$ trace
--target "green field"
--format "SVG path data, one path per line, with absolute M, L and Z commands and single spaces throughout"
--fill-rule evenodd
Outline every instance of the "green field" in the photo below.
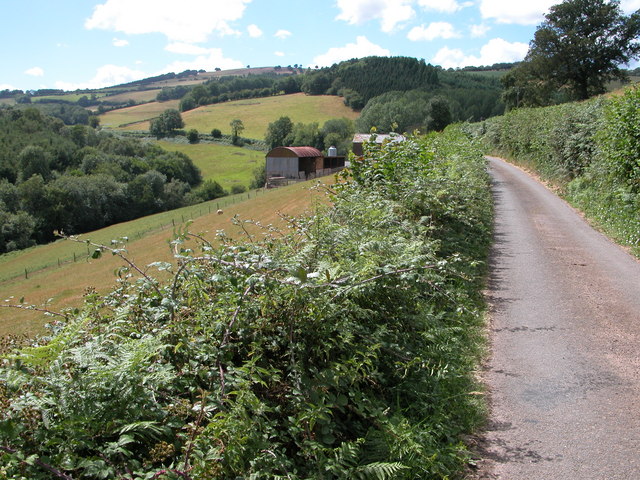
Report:
M 289 116 L 294 123 L 308 123 L 317 122 L 321 125 L 329 119 L 345 117 L 354 120 L 360 115 L 343 104 L 342 98 L 335 96 L 308 96 L 302 93 L 234 101 L 200 107 L 182 114 L 186 130 L 194 128 L 203 133 L 210 133 L 213 128 L 218 128 L 225 134 L 231 134 L 230 122 L 235 119 L 241 119 L 245 127 L 241 135 L 248 138 L 263 139 L 268 125 L 282 116 Z M 101 125 L 117 128 L 121 125 L 128 125 L 120 128 L 126 130 L 149 130 L 149 120 L 168 108 L 177 108 L 178 100 L 159 103 L 153 103 L 112 111 L 101 116 Z
M 232 234 L 240 230 L 230 222 L 236 213 L 241 219 L 257 219 L 265 225 L 283 223 L 279 214 L 298 215 L 309 209 L 312 203 L 323 197 L 315 190 L 309 190 L 316 182 L 310 181 L 271 190 L 261 190 L 223 198 L 197 205 L 158 214 L 105 228 L 82 236 L 96 243 L 107 244 L 113 239 L 128 237 L 127 249 L 131 258 L 143 268 L 153 261 L 170 261 L 172 257 L 169 246 L 173 230 L 189 219 L 195 220 L 190 231 L 205 232 L 206 237 L 214 242 L 216 232 L 222 229 Z M 56 242 L 0 256 L 0 304 L 17 303 L 23 296 L 26 303 L 39 306 L 51 299 L 48 307 L 55 311 L 79 305 L 86 288 L 91 286 L 103 292 L 115 285 L 115 271 L 124 263 L 118 258 L 108 254 L 99 260 L 89 260 L 86 253 L 93 250 L 85 244 L 61 240 Z M 33 334 L 40 331 L 49 318 L 37 313 L 13 308 L 0 308 L 0 337 L 9 334 Z M 223 209 L 223 214 L 217 214 L 217 209 Z
M 238 147 L 222 145 L 213 143 L 185 144 L 175 143 L 168 141 L 160 141 L 158 145 L 169 151 L 179 151 L 189 156 L 201 171 L 204 179 L 212 179 L 220 183 L 227 191 L 234 185 L 241 185 L 248 187 L 253 178 L 255 169 L 264 164 L 265 153 Z

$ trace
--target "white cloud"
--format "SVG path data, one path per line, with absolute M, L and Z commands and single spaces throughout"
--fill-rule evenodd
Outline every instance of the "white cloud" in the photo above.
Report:
M 291 32 L 286 30 L 281 29 L 277 31 L 274 36 L 281 39 L 285 39 L 292 35 L 292 33 Z
M 247 30 L 250 37 L 255 38 L 261 37 L 263 34 L 262 30 L 257 26 L 257 25 L 253 24 L 247 27 Z
M 280 57 L 284 57 L 285 55 L 285 53 L 280 51 L 276 51 L 275 50 L 274 55 Z
M 621 3 L 621 9 L 627 14 L 633 13 L 634 12 L 639 9 L 640 9 L 640 0 L 622 0 Z
M 455 0 L 418 0 L 418 4 L 422 7 L 426 9 L 430 9 L 445 13 L 454 13 L 458 11 L 464 7 Z
M 113 38 L 112 43 L 114 46 L 119 47 L 124 47 L 129 45 L 129 43 L 127 40 L 123 39 Z
M 226 0 L 222 1 L 202 0 L 182 0 L 178 2 L 171 0 L 104 0 L 104 3 L 97 5 L 94 9 L 92 16 L 85 21 L 85 28 L 117 31 L 132 35 L 137 34 L 159 33 L 163 34 L 171 41 L 193 43 L 205 41 L 210 34 L 215 32 L 221 35 L 239 34 L 231 28 L 230 23 L 239 20 L 242 16 L 246 6 L 252 0 Z
M 44 70 L 40 67 L 34 67 L 27 69 L 24 73 L 31 76 L 38 77 L 44 76 Z
M 166 46 L 165 50 L 172 53 L 188 55 L 206 55 L 209 51 L 209 49 L 195 45 L 187 43 L 181 42 L 174 42 L 176 43 L 171 43 Z
M 491 29 L 489 26 L 482 24 L 478 25 L 472 25 L 470 28 L 470 32 L 472 37 L 475 38 L 484 37 Z
M 452 24 L 445 22 L 433 22 L 425 28 L 423 24 L 419 27 L 415 27 L 408 33 L 407 38 L 413 41 L 422 41 L 420 40 L 430 41 L 439 38 L 447 39 L 460 37 L 460 34 L 456 32 Z
M 348 44 L 343 47 L 337 47 L 331 48 L 325 53 L 315 57 L 312 61 L 310 65 L 330 66 L 341 61 L 369 56 L 390 56 L 390 51 L 372 43 L 365 36 L 358 36 L 355 43 Z
M 215 68 L 228 69 L 242 68 L 246 65 L 241 62 L 233 59 L 225 58 L 221 48 L 211 48 L 206 50 L 206 53 L 199 55 L 192 60 L 184 61 L 176 61 L 165 67 L 162 72 L 181 72 L 188 69 L 196 69 L 194 70 L 204 69 L 208 71 L 213 71 Z
M 161 73 L 170 72 L 180 72 L 189 69 L 213 71 L 217 67 L 223 69 L 241 68 L 245 65 L 237 60 L 225 58 L 221 48 L 206 48 L 186 43 L 176 42 L 166 46 L 165 50 L 173 53 L 196 56 L 193 60 L 176 61 L 165 67 Z
M 15 90 L 17 89 L 13 86 L 9 84 L 0 84 L 0 91 L 5 90 Z
M 337 7 L 342 11 L 335 19 L 347 21 L 350 24 L 360 25 L 371 20 L 379 20 L 383 32 L 391 32 L 400 24 L 412 18 L 416 14 L 411 5 L 411 0 L 337 0 Z
M 484 19 L 493 19 L 499 23 L 511 24 L 534 25 L 541 23 L 544 19 L 544 14 L 548 12 L 549 8 L 559 2 L 556 0 L 529 0 L 525 1 L 509 0 L 480 0 L 480 10 L 481 14 Z
M 101 88 L 126 83 L 144 78 L 150 76 L 146 73 L 139 70 L 134 70 L 127 67 L 112 65 L 104 65 L 98 69 L 94 78 L 84 83 L 72 83 L 59 81 L 55 83 L 55 87 L 61 89 L 69 91 L 78 89 Z
M 528 51 L 528 44 L 517 42 L 510 43 L 500 38 L 496 38 L 491 40 L 481 48 L 480 56 L 466 55 L 461 49 L 451 49 L 444 47 L 438 51 L 432 59 L 431 63 L 435 65 L 439 65 L 445 68 L 455 68 L 467 66 L 477 66 L 492 65 L 496 63 L 520 61 L 525 57 Z

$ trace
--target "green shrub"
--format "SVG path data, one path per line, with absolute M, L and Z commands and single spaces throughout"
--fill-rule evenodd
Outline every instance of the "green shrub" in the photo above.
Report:
M 247 188 L 243 185 L 236 184 L 232 186 L 230 191 L 232 195 L 233 194 L 239 194 L 243 193 L 247 191 Z
M 120 268 L 118 286 L 106 296 L 87 291 L 85 306 L 64 324 L 54 324 L 52 336 L 6 356 L 0 371 L 0 469 L 7 478 L 66 478 L 220 479 L 225 478 L 305 478 L 446 479 L 460 471 L 466 456 L 460 438 L 482 419 L 483 407 L 473 375 L 482 345 L 482 288 L 491 226 L 491 202 L 485 164 L 478 148 L 455 128 L 441 135 L 369 148 L 368 154 L 328 192 L 333 202 L 309 217 L 291 219 L 285 231 L 264 227 L 263 234 L 235 242 L 220 232 L 215 246 L 199 235 L 179 231 L 171 246 L 176 255 L 175 263 L 154 263 L 163 281 L 152 278 L 150 269 Z M 96 246 L 95 258 L 105 251 L 125 255 L 116 243 L 111 247 Z

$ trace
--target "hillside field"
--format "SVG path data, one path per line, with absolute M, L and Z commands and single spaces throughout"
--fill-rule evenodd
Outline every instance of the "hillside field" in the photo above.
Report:
M 131 123 L 147 121 L 146 128 L 134 127 L 134 131 L 139 129 L 148 130 L 148 120 L 157 117 L 164 111 L 171 108 L 178 109 L 179 100 L 171 100 L 164 102 L 155 102 L 109 111 L 99 116 L 101 126 L 106 127 L 117 128 Z
M 329 119 L 344 117 L 355 120 L 360 114 L 345 106 L 341 97 L 333 96 L 308 96 L 303 93 L 234 101 L 200 107 L 182 114 L 186 130 L 194 128 L 203 133 L 209 133 L 214 128 L 220 129 L 223 134 L 231 134 L 230 122 L 235 119 L 242 119 L 245 129 L 240 136 L 263 140 L 268 124 L 283 116 L 289 116 L 293 123 L 308 123 L 317 122 L 321 125 Z M 158 115 L 168 108 L 177 108 L 178 101 L 157 102 L 108 112 L 100 117 L 101 125 L 132 131 L 149 129 L 149 120 Z
M 108 245 L 112 239 L 128 237 L 127 249 L 131 258 L 142 268 L 155 261 L 170 261 L 172 257 L 169 246 L 173 230 L 190 219 L 194 221 L 189 231 L 200 233 L 204 231 L 207 239 L 214 240 L 216 231 L 223 230 L 230 234 L 238 234 L 239 228 L 230 221 L 236 214 L 242 219 L 253 219 L 265 224 L 282 224 L 280 214 L 299 215 L 311 208 L 313 202 L 326 198 L 316 190 L 310 190 L 316 181 L 310 181 L 272 190 L 252 192 L 218 199 L 198 205 L 161 213 L 110 227 L 80 236 L 96 243 Z M 56 242 L 0 256 L 0 302 L 6 305 L 5 300 L 13 297 L 10 303 L 17 303 L 23 296 L 25 303 L 40 306 L 49 301 L 48 308 L 55 311 L 79 305 L 87 287 L 94 287 L 101 292 L 107 291 L 115 284 L 116 278 L 114 273 L 123 263 L 119 258 L 106 254 L 99 260 L 89 260 L 86 253 L 94 250 L 86 244 L 60 240 Z M 42 325 L 51 319 L 39 313 L 11 308 L 0 308 L 0 337 L 9 334 L 23 334 L 32 335 L 42 330 Z M 326 177 L 325 182 L 332 182 L 334 177 Z M 223 209 L 223 215 L 216 214 L 218 208 Z M 25 277 L 25 269 L 30 273 Z
M 106 96 L 101 99 L 103 101 L 107 101 L 119 103 L 120 102 L 126 102 L 132 100 L 137 103 L 150 102 L 155 101 L 157 95 L 162 89 L 152 89 L 150 90 L 132 91 L 111 95 Z
M 253 178 L 255 169 L 263 165 L 265 160 L 265 154 L 258 151 L 213 143 L 200 143 L 196 144 L 176 143 L 164 140 L 158 142 L 161 147 L 168 151 L 179 151 L 189 156 L 197 167 L 201 170 L 203 178 L 215 180 L 228 190 L 234 185 L 242 185 L 248 188 L 250 183 Z

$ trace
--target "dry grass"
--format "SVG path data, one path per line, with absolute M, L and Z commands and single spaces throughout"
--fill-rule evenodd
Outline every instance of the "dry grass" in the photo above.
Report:
M 33 262 L 33 256 L 51 257 L 60 248 L 78 248 L 85 253 L 85 258 L 74 263 L 65 263 L 59 267 L 55 265 L 29 275 L 28 279 L 22 277 L 0 282 L 2 294 L 1 301 L 12 296 L 14 303 L 23 296 L 26 303 L 39 306 L 51 299 L 47 307 L 57 312 L 65 308 L 78 306 L 87 287 L 94 287 L 101 292 L 107 292 L 115 283 L 114 272 L 124 263 L 117 257 L 106 255 L 100 260 L 86 260 L 86 245 L 69 242 L 58 242 L 54 244 L 37 247 L 12 258 L 11 263 L 26 261 Z M 204 213 L 200 217 L 193 216 L 192 232 L 204 232 L 206 238 L 214 240 L 216 230 L 224 230 L 231 234 L 239 235 L 238 228 L 230 221 L 236 215 L 243 219 L 254 219 L 266 224 L 282 224 L 279 214 L 298 215 L 311 208 L 313 203 L 327 198 L 311 188 L 315 182 L 305 182 L 258 194 L 252 199 L 224 207 L 223 215 Z M 132 233 L 127 248 L 129 257 L 143 267 L 155 261 L 168 261 L 172 258 L 168 242 L 172 237 L 172 225 L 154 229 L 137 240 Z M 0 308 L 0 335 L 13 334 L 23 334 L 32 335 L 42 331 L 42 326 L 50 319 L 41 314 L 12 308 Z M 136 223 L 146 219 L 141 219 L 124 225 L 116 225 L 100 231 L 99 235 L 87 234 L 83 238 L 101 238 L 104 243 L 109 238 L 118 238 L 137 230 Z M 329 183 L 333 179 L 329 177 L 325 180 Z M 0 269 L 9 267 L 5 264 Z
M 132 91 L 109 96 L 101 98 L 102 101 L 108 101 L 120 103 L 124 103 L 130 100 L 132 100 L 137 103 L 155 101 L 156 98 L 161 89 L 154 89 L 152 90 L 136 91 Z
M 294 123 L 307 123 L 317 122 L 321 125 L 329 119 L 345 117 L 354 120 L 360 115 L 344 105 L 342 98 L 335 96 L 308 96 L 302 93 L 234 101 L 200 107 L 182 114 L 186 130 L 194 128 L 202 133 L 210 133 L 213 128 L 219 128 L 223 134 L 231 134 L 230 122 L 235 119 L 241 119 L 245 128 L 241 135 L 248 138 L 263 139 L 269 123 L 273 122 L 282 116 L 289 116 Z M 101 116 L 101 125 L 110 126 L 116 128 L 120 125 L 128 125 L 120 128 L 126 130 L 149 130 L 149 119 L 158 115 L 167 108 L 177 108 L 177 101 L 154 103 L 109 112 Z
M 100 121 L 100 125 L 107 127 L 116 128 L 131 123 L 147 121 L 146 128 L 135 127 L 134 130 L 142 129 L 148 131 L 148 121 L 158 116 L 167 109 L 178 108 L 179 100 L 172 100 L 164 102 L 155 102 L 119 109 L 113 110 L 99 116 Z

